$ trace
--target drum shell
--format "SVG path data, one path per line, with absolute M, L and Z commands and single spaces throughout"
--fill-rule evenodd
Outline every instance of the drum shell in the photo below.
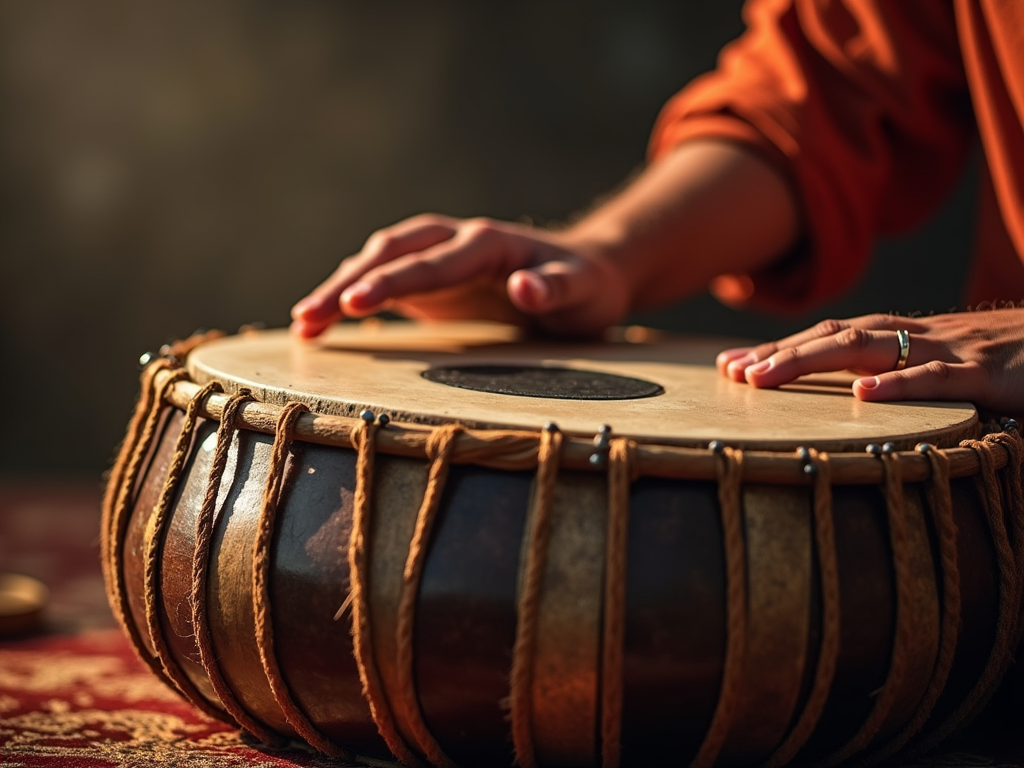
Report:
M 415 686 L 426 723 L 445 751 L 463 765 L 511 763 L 507 703 L 524 535 L 535 475 L 456 464 L 450 472 L 416 604 Z M 726 586 L 718 487 L 713 481 L 640 478 L 631 487 L 628 543 L 622 753 L 624 765 L 687 762 L 700 745 L 718 699 L 726 648 Z M 348 548 L 355 483 L 355 452 L 346 449 L 296 442 L 292 447 L 271 553 L 270 605 L 276 656 L 292 696 L 316 727 L 330 739 L 367 755 L 388 755 L 361 691 L 347 612 L 336 618 L 349 592 Z M 884 499 L 876 486 L 835 487 L 833 509 L 840 580 L 841 639 L 837 674 L 824 715 L 803 757 L 825 754 L 850 739 L 868 714 L 889 667 L 895 623 L 895 586 Z M 275 730 L 294 735 L 263 673 L 255 638 L 252 581 L 252 550 L 273 437 L 241 429 L 235 434 L 218 501 L 206 594 L 216 657 L 232 691 L 248 712 Z M 790 610 L 778 620 L 805 626 L 788 646 L 761 649 L 773 659 L 761 681 L 754 669 L 744 675 L 748 703 L 783 693 L 789 699 L 772 730 L 741 723 L 730 730 L 722 762 L 747 765 L 763 761 L 784 736 L 810 691 L 821 634 L 820 582 L 811 526 L 811 486 L 761 486 L 744 488 L 746 541 L 751 544 L 752 508 L 770 508 L 759 520 L 771 530 L 779 506 L 800 543 L 794 552 L 749 551 L 748 564 L 774 557 L 782 569 L 786 553 L 799 562 L 805 581 L 792 587 L 805 596 L 802 620 Z M 210 703 L 220 706 L 199 656 L 190 619 L 195 522 L 206 488 L 217 423 L 203 421 L 197 428 L 171 516 L 163 536 L 158 605 L 163 635 L 176 662 Z M 937 715 L 951 711 L 978 677 L 993 641 L 998 591 L 994 553 L 973 479 L 953 482 L 961 580 L 963 627 L 949 684 L 937 708 Z M 535 723 L 542 764 L 598 762 L 598 637 L 589 639 L 549 637 L 547 656 L 556 667 L 564 652 L 549 649 L 564 641 L 576 693 L 554 690 L 551 699 L 585 703 L 572 711 L 549 713 L 555 720 Z M 139 481 L 125 542 L 124 577 L 131 615 L 148 646 L 140 553 L 181 425 L 182 413 L 167 407 L 156 444 Z M 573 518 L 583 522 L 563 536 L 561 551 L 584 552 L 600 548 L 607 511 L 603 474 L 573 470 L 560 474 L 561 505 L 583 504 Z M 377 494 L 415 512 L 426 484 L 427 461 L 377 455 Z M 941 576 L 925 493 L 911 486 L 906 492 L 924 510 L 920 560 L 930 562 L 936 602 L 941 601 Z M 568 606 L 569 616 L 554 628 L 597 626 L 601 598 L 584 590 Z M 550 578 L 594 586 L 594 564 L 567 559 Z M 901 723 L 889 723 L 878 739 L 894 735 Z M 394 552 L 379 552 L 379 560 L 402 560 Z M 747 617 L 764 625 L 751 604 Z M 900 705 L 911 712 L 916 700 Z

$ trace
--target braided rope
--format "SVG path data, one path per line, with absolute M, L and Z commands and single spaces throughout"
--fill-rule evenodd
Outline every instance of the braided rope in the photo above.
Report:
M 373 643 L 373 628 L 370 620 L 369 597 L 369 560 L 367 539 L 370 524 L 376 436 L 379 426 L 364 421 L 352 435 L 357 447 L 356 484 L 353 505 L 352 527 L 348 549 L 348 558 L 350 573 L 350 600 L 352 611 L 352 627 L 353 647 L 363 694 L 379 733 L 393 754 L 406 766 L 419 766 L 423 762 L 413 753 L 400 734 L 391 710 L 377 663 Z
M 1017 430 L 987 435 L 985 441 L 1000 445 L 1006 452 L 1008 461 L 1003 473 L 1003 478 L 1007 481 L 1009 500 L 1009 509 L 1016 512 L 1005 520 L 1009 528 L 1008 533 L 1012 549 L 1017 555 L 1015 579 L 1024 600 L 1024 522 L 1020 519 L 1024 511 L 1024 484 L 1022 484 L 1022 468 L 1024 468 L 1024 441 Z M 1018 616 L 1018 621 L 1013 633 L 1019 643 L 1022 628 L 1024 628 L 1024 616 Z
M 119 622 L 129 636 L 132 645 L 140 659 L 169 687 L 176 688 L 175 683 L 167 674 L 159 660 L 149 652 L 139 628 L 131 616 L 124 575 L 124 554 L 126 534 L 131 513 L 132 495 L 139 480 L 144 462 L 154 442 L 166 394 L 173 384 L 185 376 L 183 371 L 171 371 L 169 375 L 157 384 L 157 374 L 171 366 L 168 360 L 158 360 L 149 367 L 143 377 L 144 382 L 150 384 L 149 395 L 142 395 L 139 406 L 140 417 L 137 436 L 134 440 L 130 455 L 120 473 L 120 483 L 110 511 L 107 536 L 112 543 L 109 550 L 108 585 L 108 599 Z
M 840 606 L 839 573 L 832 512 L 831 468 L 828 454 L 809 449 L 811 465 L 814 469 L 814 498 L 812 510 L 821 586 L 822 622 L 821 644 L 811 691 L 801 714 L 788 735 L 766 762 L 766 768 L 778 768 L 789 763 L 804 746 L 818 724 L 828 699 L 837 664 L 840 640 Z
M 253 584 L 252 591 L 256 641 L 262 666 L 271 690 L 286 720 L 304 740 L 316 749 L 333 757 L 351 759 L 349 752 L 323 735 L 312 723 L 296 702 L 282 673 L 274 648 L 273 624 L 270 607 L 269 573 L 271 561 L 271 548 L 278 510 L 285 482 L 285 473 L 296 420 L 309 409 L 306 405 L 298 402 L 290 402 L 281 410 L 271 454 L 253 552 Z
M 929 683 L 914 714 L 888 743 L 867 758 L 865 763 L 874 764 L 882 761 L 894 754 L 911 740 L 926 723 L 945 688 L 954 661 L 959 629 L 961 609 L 957 547 L 957 531 L 952 512 L 948 466 L 948 461 L 943 452 L 929 448 L 925 451 L 933 468 L 932 479 L 928 491 L 928 498 L 938 538 L 943 600 L 938 653 Z
M 975 481 L 985 503 L 986 516 L 994 547 L 999 575 L 999 602 L 995 637 L 986 664 L 975 685 L 953 713 L 914 747 L 914 753 L 927 750 L 941 741 L 970 719 L 983 707 L 995 690 L 1012 660 L 1017 645 L 1022 596 L 1022 583 L 1019 557 L 1022 553 L 1016 546 L 1007 530 L 1000 483 L 995 467 L 994 446 L 999 445 L 1020 447 L 1020 440 L 1004 439 L 1002 435 L 991 435 L 982 440 L 963 441 L 961 445 L 977 452 L 983 469 Z M 1011 462 L 1007 470 L 1011 478 L 1020 475 L 1011 469 L 1019 464 L 1019 452 Z
M 111 566 L 114 557 L 115 541 L 118 546 L 124 545 L 115 534 L 115 510 L 125 484 L 124 480 L 128 465 L 135 453 L 150 413 L 153 409 L 156 398 L 155 378 L 158 371 L 166 369 L 171 364 L 165 359 L 156 359 L 143 370 L 140 379 L 140 395 L 128 426 L 126 436 L 110 471 L 102 503 L 101 522 L 101 561 L 105 583 L 109 597 L 113 598 L 120 590 L 117 581 L 120 577 Z M 112 606 L 115 601 L 111 599 Z
M 471 464 L 505 471 L 536 470 L 539 431 L 524 429 L 479 429 L 465 428 L 450 461 L 455 464 Z M 639 476 L 689 480 L 718 480 L 718 459 L 712 452 L 702 448 L 650 443 L 638 445 L 635 453 L 636 471 Z M 809 486 L 812 480 L 804 473 L 804 463 L 795 456 L 787 456 L 776 450 L 744 450 L 744 481 L 753 484 L 760 483 Z M 322 445 L 355 449 L 351 434 L 358 428 L 359 419 L 341 415 L 311 414 L 298 422 L 295 439 Z M 427 457 L 426 447 L 434 426 L 393 422 L 377 439 L 377 448 L 383 454 L 421 459 Z M 884 469 L 877 459 L 862 453 L 833 453 L 830 458 L 834 485 L 879 485 L 884 483 Z M 599 471 L 589 460 L 594 451 L 592 438 L 566 435 L 560 462 L 561 469 Z M 253 431 L 273 435 L 280 406 L 268 403 L 259 403 L 245 409 L 239 426 Z M 950 477 L 955 478 L 974 476 L 979 470 L 977 456 L 967 448 L 943 449 L 950 461 Z M 924 456 L 910 451 L 903 451 L 903 480 L 909 483 L 927 481 L 931 475 L 930 464 Z M 170 402 L 183 408 L 198 385 L 191 382 L 178 382 L 169 393 Z M 218 419 L 226 397 L 213 395 L 199 415 Z M 1001 459 L 999 469 L 1006 465 L 1006 459 Z
M 538 466 L 530 517 L 524 541 L 526 559 L 517 607 L 517 622 L 510 681 L 510 704 L 511 726 L 516 762 L 522 768 L 534 768 L 536 764 L 532 728 L 532 698 L 540 599 L 551 528 L 551 518 L 559 458 L 564 435 L 555 428 L 547 428 L 541 434 L 538 452 Z
M 140 376 L 140 395 L 127 429 L 126 436 L 110 471 L 101 507 L 101 563 L 109 601 L 119 621 L 131 635 L 137 654 L 152 666 L 144 647 L 136 642 L 136 637 L 126 625 L 127 614 L 121 613 L 122 572 L 123 525 L 120 519 L 126 512 L 127 499 L 134 490 L 142 462 L 148 452 L 159 413 L 169 392 L 175 391 L 174 385 L 180 382 L 194 386 L 183 373 L 177 370 L 178 360 L 199 344 L 224 335 L 217 330 L 202 334 L 197 334 L 167 346 L 167 355 L 154 359 L 145 366 Z M 167 387 L 162 383 L 157 387 L 157 376 L 170 371 L 164 377 Z
M 245 404 L 254 401 L 251 392 L 245 388 L 228 399 L 217 431 L 216 444 L 202 504 L 196 519 L 195 542 L 192 565 L 192 587 L 191 598 L 193 631 L 201 663 L 222 705 L 241 727 L 263 742 L 272 743 L 281 741 L 277 734 L 250 714 L 240 702 L 228 684 L 220 667 L 219 659 L 214 649 L 208 611 L 208 574 L 216 505 L 230 450 L 237 428 L 238 413 Z
M 913 645 L 913 630 L 909 608 L 914 597 L 911 587 L 911 555 L 906 516 L 901 461 L 898 453 L 885 453 L 880 456 L 885 469 L 885 490 L 889 535 L 892 552 L 896 593 L 896 624 L 888 673 L 870 714 L 853 737 L 837 750 L 816 764 L 827 767 L 837 765 L 868 746 L 881 730 L 900 694 L 910 661 Z
M 450 767 L 454 765 L 427 728 L 416 696 L 414 670 L 414 642 L 415 606 L 430 539 L 456 441 L 462 430 L 461 426 L 454 424 L 436 429 L 432 434 L 427 447 L 431 462 L 427 485 L 417 519 L 404 571 L 398 609 L 396 635 L 396 663 L 399 673 L 398 704 L 418 749 L 436 766 Z
M 145 614 L 146 625 L 155 656 L 182 695 L 195 706 L 209 716 L 220 719 L 224 719 L 224 712 L 211 704 L 198 690 L 175 659 L 167 643 L 161 626 L 159 604 L 161 594 L 160 583 L 160 571 L 163 543 L 166 537 L 166 527 L 170 522 L 172 509 L 192 446 L 197 419 L 198 406 L 211 394 L 221 390 L 221 385 L 215 382 L 207 385 L 195 395 L 187 408 L 161 492 L 153 514 L 149 518 L 144 536 L 143 575 Z
M 719 497 L 726 571 L 726 629 L 727 638 L 720 694 L 708 731 L 691 764 L 692 768 L 711 768 L 728 736 L 742 679 L 746 644 L 746 623 L 747 597 L 745 563 L 745 545 L 743 529 L 741 487 L 744 453 L 739 450 L 726 447 L 716 454 L 719 463 Z

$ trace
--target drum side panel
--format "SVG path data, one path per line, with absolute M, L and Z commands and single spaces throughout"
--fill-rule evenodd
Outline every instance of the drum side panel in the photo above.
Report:
M 875 486 L 847 486 L 834 489 L 833 512 L 840 595 L 840 644 L 836 670 L 828 702 L 808 747 L 800 755 L 801 759 L 825 753 L 838 748 L 853 736 L 870 713 L 878 691 L 884 683 L 889 669 L 895 622 L 895 595 L 892 556 L 883 496 Z
M 727 744 L 720 759 L 727 764 L 749 764 L 765 760 L 785 736 L 796 706 L 805 672 L 810 615 L 812 560 L 811 499 L 807 488 L 778 486 L 746 486 L 743 493 L 748 595 L 747 644 L 743 670 L 743 681 Z
M 255 636 L 255 617 L 253 603 L 253 554 L 264 487 L 268 471 L 272 437 L 257 433 L 241 431 L 234 436 L 219 495 L 211 547 L 208 592 L 209 621 L 215 654 L 228 684 L 243 707 L 258 719 L 282 733 L 294 734 L 277 703 L 263 669 Z
M 220 706 L 219 699 L 213 688 L 208 675 L 201 663 L 193 625 L 191 592 L 193 584 L 192 571 L 195 548 L 196 521 L 205 496 L 217 426 L 216 422 L 203 421 L 197 424 L 193 444 L 176 499 L 162 553 L 161 582 L 162 588 L 164 633 L 174 658 L 196 688 L 209 700 Z
M 683 765 L 695 754 L 712 717 L 721 682 L 725 643 L 725 584 L 721 526 L 715 482 L 682 482 L 644 477 L 633 485 L 628 535 L 622 754 L 624 766 Z
M 957 708 L 974 686 L 984 668 L 995 639 L 995 631 L 998 615 L 999 581 L 992 538 L 985 516 L 985 503 L 976 488 L 974 478 L 965 478 L 951 483 L 954 518 L 956 522 L 961 601 L 961 623 L 953 666 L 943 695 L 940 699 L 929 722 L 930 727 L 937 727 Z M 941 573 L 936 576 L 941 585 Z
M 930 682 L 939 650 L 940 628 L 939 590 L 936 578 L 936 564 L 933 558 L 933 546 L 921 489 L 916 486 L 905 486 L 904 502 L 910 551 L 909 558 L 910 590 L 913 597 L 907 608 L 906 620 L 912 629 L 907 669 L 899 698 L 890 712 L 874 743 L 878 744 L 897 733 L 914 714 Z
M 396 728 L 407 743 L 414 743 L 410 727 L 403 716 L 403 711 L 394 706 L 406 674 L 399 669 L 397 631 L 399 606 L 405 566 L 414 532 L 415 524 L 427 485 L 428 467 L 424 461 L 383 455 L 376 456 L 368 540 L 368 611 L 371 636 L 367 665 L 376 666 L 384 691 L 380 706 L 395 714 Z
M 297 447 L 284 502 L 278 511 L 278 529 L 274 540 L 271 579 L 271 608 L 274 631 L 274 650 L 289 690 L 312 723 L 336 743 L 387 755 L 363 697 L 350 635 L 351 611 L 337 615 L 348 594 L 349 574 L 347 555 L 351 530 L 353 497 L 355 485 L 355 456 L 354 452 L 306 444 Z
M 604 567 L 607 533 L 608 494 L 606 477 L 581 472 L 564 472 L 559 477 L 553 497 L 550 536 L 538 609 L 532 704 L 532 723 L 536 753 L 539 764 L 584 766 L 594 764 L 597 758 L 598 708 L 598 687 Z
M 503 705 L 509 694 L 509 674 L 516 627 L 516 597 L 519 562 L 533 473 L 496 471 L 466 466 L 452 467 L 423 575 L 417 609 L 416 642 L 416 678 L 420 701 L 427 724 L 448 755 L 462 765 L 506 765 L 512 761 L 507 708 Z

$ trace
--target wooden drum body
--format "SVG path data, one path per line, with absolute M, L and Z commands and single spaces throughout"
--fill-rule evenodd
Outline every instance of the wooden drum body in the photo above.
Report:
M 810 378 L 776 391 L 761 391 L 721 379 L 711 363 L 722 343 L 643 335 L 595 346 L 521 342 L 507 326 L 473 325 L 344 325 L 309 345 L 276 331 L 186 342 L 146 368 L 139 408 L 110 480 L 104 518 L 104 561 L 111 601 L 145 661 L 196 705 L 265 739 L 297 735 L 328 754 L 395 755 L 407 763 L 483 765 L 781 764 L 794 760 L 834 764 L 854 755 L 882 758 L 906 746 L 935 741 L 984 705 L 1009 663 L 1019 632 L 1021 568 L 1018 559 L 1021 442 L 1013 429 L 982 438 L 974 408 L 960 404 L 867 404 L 852 399 L 844 376 Z

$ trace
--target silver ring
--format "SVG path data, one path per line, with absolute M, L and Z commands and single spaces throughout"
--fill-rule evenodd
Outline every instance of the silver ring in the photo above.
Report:
M 909 358 L 910 346 L 910 336 L 909 331 L 902 329 L 896 330 L 896 335 L 899 346 L 899 355 L 894 370 L 896 371 L 903 370 L 906 366 Z

